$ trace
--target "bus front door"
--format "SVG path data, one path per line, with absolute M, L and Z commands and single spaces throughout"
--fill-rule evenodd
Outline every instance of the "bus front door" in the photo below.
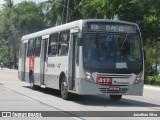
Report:
M 76 69 L 76 61 L 77 57 L 76 57 L 78 53 L 77 52 L 77 47 L 78 49 L 77 44 L 78 33 L 72 33 L 71 36 L 71 41 L 70 42 L 71 46 L 70 44 L 69 59 L 68 74 L 69 89 L 71 90 L 75 90 L 76 88 L 75 87 L 75 83 Z
M 47 58 L 46 53 L 47 55 L 47 50 L 48 38 L 44 39 L 42 41 L 41 57 L 40 60 L 40 84 L 42 88 L 46 85 L 45 74 L 45 65 L 47 62 Z

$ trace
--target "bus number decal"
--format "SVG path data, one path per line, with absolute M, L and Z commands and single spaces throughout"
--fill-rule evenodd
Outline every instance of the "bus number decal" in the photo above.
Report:
M 61 67 L 61 63 L 59 63 L 58 65 L 57 63 L 57 68 L 60 68 Z
M 96 84 L 109 85 L 113 84 L 112 83 L 112 78 L 99 77 L 97 77 L 96 82 Z
M 47 67 L 50 68 L 55 68 L 55 64 L 47 64 Z

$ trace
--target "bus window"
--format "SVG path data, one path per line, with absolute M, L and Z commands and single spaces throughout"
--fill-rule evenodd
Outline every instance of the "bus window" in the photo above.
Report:
M 35 44 L 34 51 L 34 55 L 38 57 L 39 56 L 40 56 L 41 47 L 41 43 L 42 37 L 37 37 L 39 38 L 35 38 Z
M 34 51 L 34 39 L 30 39 L 28 43 L 27 56 L 28 57 L 32 56 Z
M 55 34 L 51 34 L 49 40 L 48 52 L 48 56 L 52 56 L 56 55 L 57 51 L 57 46 L 58 42 L 57 44 L 58 40 L 58 33 L 53 33 Z
M 67 55 L 68 53 L 68 44 L 61 44 L 60 46 L 59 55 Z
M 58 48 L 58 54 L 63 56 L 68 54 L 69 41 L 69 37 L 70 33 L 69 35 L 70 32 L 68 31 L 64 31 L 60 33 L 60 36 Z

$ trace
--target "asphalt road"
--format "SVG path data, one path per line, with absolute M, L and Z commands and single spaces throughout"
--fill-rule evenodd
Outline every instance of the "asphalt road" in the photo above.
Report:
M 136 114 L 145 113 L 144 111 L 148 111 L 147 114 L 150 113 L 156 113 L 160 115 L 160 88 L 158 87 L 146 86 L 144 88 L 144 95 L 142 96 L 123 96 L 123 98 L 118 102 L 114 102 L 109 100 L 108 96 L 75 96 L 73 100 L 71 101 L 66 101 L 62 99 L 61 100 L 60 92 L 56 90 L 48 89 L 43 89 L 31 90 L 28 83 L 22 82 L 17 78 L 17 72 L 18 71 L 14 70 L 4 69 L 6 70 L 0 70 L 0 111 L 53 111 L 50 113 L 44 113 L 53 116 L 58 116 L 58 119 L 77 119 L 75 120 L 82 119 L 100 119 L 98 120 L 105 119 L 112 119 L 110 120 L 118 119 L 129 120 L 127 119 L 135 120 L 133 119 L 140 120 L 149 120 L 153 119 L 154 120 L 158 120 L 160 117 L 113 117 L 114 115 L 117 116 L 125 114 L 127 116 L 134 114 L 133 112 L 131 113 L 128 111 L 135 111 L 135 115 Z M 1 119 L 7 119 L 11 120 L 8 118 L 0 118 Z M 108 115 L 107 114 L 112 117 L 104 117 Z M 122 111 L 120 112 L 112 112 L 114 111 Z M 97 112 L 90 112 L 92 111 L 99 111 Z M 109 112 L 105 112 L 104 114 L 104 111 L 111 111 Z M 136 112 L 137 111 L 141 111 L 143 112 Z M 54 119 L 52 118 L 46 118 L 49 119 Z M 16 120 L 18 119 L 20 118 L 16 118 Z M 56 117 L 53 118 L 56 119 Z M 52 112 L 55 111 L 57 112 Z M 94 117 L 97 116 L 99 117 Z M 34 119 L 36 118 L 31 118 Z

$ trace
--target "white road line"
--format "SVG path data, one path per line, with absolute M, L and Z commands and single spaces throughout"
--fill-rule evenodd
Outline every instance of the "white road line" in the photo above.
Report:
M 75 117 L 70 117 L 76 120 L 83 120 L 81 118 Z
M 22 96 L 25 98 L 29 100 L 37 102 L 37 101 L 29 97 L 25 96 Z

